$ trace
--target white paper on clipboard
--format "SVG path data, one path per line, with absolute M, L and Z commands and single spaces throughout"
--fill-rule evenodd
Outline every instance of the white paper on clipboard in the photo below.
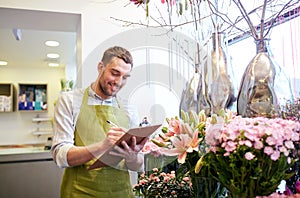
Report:
M 129 129 L 116 143 L 106 150 L 106 152 L 100 157 L 96 160 L 94 164 L 93 164 L 87 169 L 90 170 L 107 166 L 114 166 L 118 164 L 122 159 L 121 157 L 109 155 L 109 151 L 113 150 L 114 146 L 121 146 L 121 141 L 126 141 L 129 146 L 131 143 L 132 137 L 135 136 L 136 138 L 137 144 L 138 144 L 155 132 L 162 124 L 157 124 L 159 125 L 154 125 L 142 127 L 134 128 Z

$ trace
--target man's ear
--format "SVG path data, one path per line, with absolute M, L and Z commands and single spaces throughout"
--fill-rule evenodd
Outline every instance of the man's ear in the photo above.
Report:
M 98 67 L 97 67 L 99 74 L 101 72 L 104 67 L 104 65 L 102 61 L 98 63 Z

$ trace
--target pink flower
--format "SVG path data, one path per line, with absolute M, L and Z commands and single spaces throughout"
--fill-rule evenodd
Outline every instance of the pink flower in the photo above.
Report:
M 220 137 L 222 133 L 221 128 L 222 130 L 223 125 L 219 124 L 214 124 L 216 125 L 209 125 L 206 129 L 206 133 L 205 140 L 207 144 L 212 145 L 216 145 L 218 143 L 219 137 Z
M 139 185 L 145 185 L 147 182 L 148 181 L 143 179 L 139 181 Z
M 278 160 L 280 156 L 280 152 L 279 151 L 275 151 L 272 155 L 271 153 L 271 156 L 270 156 L 273 161 L 274 161 Z
M 283 146 L 279 148 L 279 151 L 285 155 L 286 156 L 290 155 L 289 154 L 289 150 L 285 147 Z
M 299 193 L 300 193 L 300 181 L 296 181 L 295 186 L 296 192 Z
M 166 183 L 170 180 L 170 178 L 166 176 L 165 176 L 163 181 Z
M 156 176 L 152 179 L 156 182 L 159 182 L 160 181 L 159 177 Z
M 285 141 L 284 145 L 289 149 L 294 149 L 294 145 L 292 141 Z
M 264 145 L 263 144 L 260 140 L 256 140 L 254 143 L 254 148 L 258 150 L 262 149 Z
M 183 181 L 187 182 L 188 181 L 191 179 L 188 177 L 183 177 Z
M 227 152 L 231 152 L 235 151 L 237 147 L 235 142 L 231 141 L 229 141 L 228 143 L 227 141 L 225 148 L 224 148 Z
M 246 139 L 245 144 L 246 146 L 250 148 L 252 147 L 252 145 L 251 141 L 247 140 Z
M 134 3 L 134 4 L 140 6 L 138 5 L 144 4 L 144 1 L 142 0 L 129 0 Z
M 274 151 L 272 147 L 266 146 L 264 149 L 264 153 L 268 155 L 272 155 Z
M 169 121 L 168 131 L 165 135 L 170 137 L 173 136 L 175 135 L 173 134 L 180 134 L 180 127 L 181 123 L 180 120 L 173 118 L 172 117 Z
M 288 195 L 289 196 L 293 195 L 293 193 L 287 186 L 284 192 L 283 191 L 284 195 Z
M 256 156 L 251 153 L 251 152 L 247 152 L 245 155 L 245 157 L 247 160 L 251 160 Z
M 191 137 L 187 134 L 179 134 L 181 135 L 171 137 L 170 139 L 174 148 L 162 148 L 161 151 L 163 154 L 171 156 L 175 156 L 178 155 L 178 162 L 180 163 L 184 163 L 187 156 L 187 153 L 190 153 L 194 151 L 198 151 L 198 148 L 200 140 L 198 137 L 198 131 L 196 130 L 193 135 L 193 137 Z
M 169 176 L 171 179 L 175 179 L 176 178 L 175 171 L 171 171 L 171 174 L 170 172 Z

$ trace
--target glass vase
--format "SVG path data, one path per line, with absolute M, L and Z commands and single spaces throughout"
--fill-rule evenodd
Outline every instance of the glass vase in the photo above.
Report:
M 220 32 L 216 32 L 218 33 L 213 33 L 211 38 L 212 42 L 212 46 L 210 56 L 201 71 L 202 76 L 201 78 L 202 82 L 198 85 L 203 87 L 197 88 L 202 91 L 203 95 L 199 95 L 205 98 L 199 97 L 200 107 L 202 101 L 208 101 L 210 108 L 209 114 L 217 113 L 222 109 L 230 108 L 235 100 L 234 91 L 234 87 L 229 74 L 230 74 L 228 67 L 227 56 L 224 49 L 224 43 L 223 41 L 224 37 L 224 33 Z
M 247 117 L 254 117 L 258 116 L 271 117 L 278 116 L 280 113 L 280 107 L 285 104 L 289 100 L 293 100 L 292 89 L 291 91 L 290 81 L 288 77 L 281 66 L 277 64 L 273 58 L 269 45 L 269 39 L 265 39 L 256 41 L 256 46 L 257 52 L 254 58 L 250 62 L 246 68 L 241 81 L 240 86 L 238 93 L 237 106 L 237 110 L 238 114 Z
M 194 198 L 212 198 L 219 197 L 220 195 L 220 186 L 218 181 L 211 177 L 207 177 L 194 175 L 192 177 L 191 175 L 193 191 Z

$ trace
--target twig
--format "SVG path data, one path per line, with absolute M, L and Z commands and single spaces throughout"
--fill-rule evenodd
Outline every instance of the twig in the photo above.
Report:
M 271 23 L 268 30 L 267 31 L 263 37 L 265 38 L 268 34 L 275 23 L 276 19 L 278 19 L 286 9 L 295 5 L 297 5 L 297 2 L 296 2 L 292 4 L 290 4 L 294 1 L 292 0 L 289 1 L 289 2 L 285 4 L 281 10 L 277 13 L 275 17 L 271 19 Z M 298 2 L 299 4 L 299 1 Z
M 264 24 L 265 14 L 266 10 L 267 0 L 264 0 L 263 8 L 261 18 L 261 19 L 260 23 L 261 21 L 260 26 L 260 38 L 258 39 L 262 40 L 263 38 L 264 28 Z
M 238 0 L 238 2 L 235 0 L 232 1 L 236 4 L 240 11 L 243 17 L 246 21 L 249 26 L 249 27 L 251 31 L 252 36 L 253 34 L 254 39 L 258 39 L 258 36 L 255 28 L 254 27 L 253 23 L 252 23 L 250 18 L 249 17 L 249 16 L 246 11 L 243 5 L 240 0 Z

